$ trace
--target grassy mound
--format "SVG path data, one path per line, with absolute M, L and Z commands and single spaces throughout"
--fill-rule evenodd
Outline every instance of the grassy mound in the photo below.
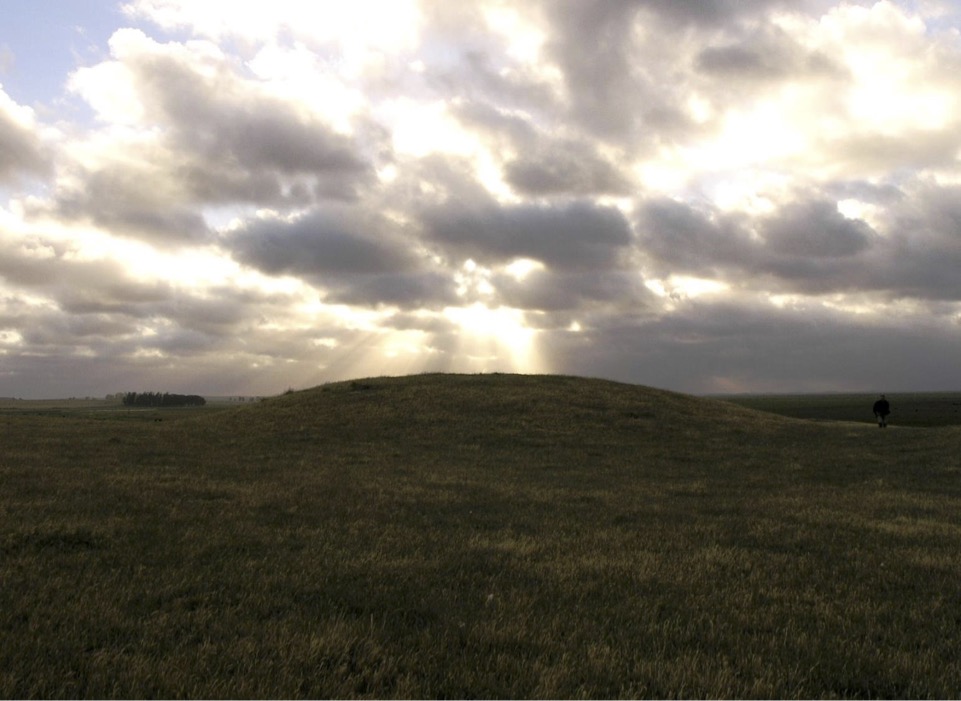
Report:
M 648 388 L 568 377 L 423 375 L 327 385 L 235 409 L 139 422 L 104 415 L 55 417 L 0 416 L 0 534 L 0 696 L 109 697 L 695 697 L 954 696 L 961 687 L 961 596 L 958 429 L 878 429 L 866 424 L 808 422 Z
M 506 375 L 423 375 L 399 378 L 379 378 L 334 384 L 286 395 L 216 417 L 217 430 L 240 437 L 255 449 L 259 446 L 289 454 L 300 446 L 330 451 L 333 458 L 339 448 L 391 446 L 407 451 L 438 451 L 442 454 L 483 451 L 489 458 L 525 454 L 524 460 L 540 460 L 549 455 L 567 461 L 562 452 L 593 450 L 599 457 L 620 459 L 622 450 L 635 451 L 640 443 L 669 452 L 677 443 L 690 444 L 765 427 L 785 426 L 788 420 L 714 400 L 702 399 L 665 391 L 605 381 L 571 377 Z

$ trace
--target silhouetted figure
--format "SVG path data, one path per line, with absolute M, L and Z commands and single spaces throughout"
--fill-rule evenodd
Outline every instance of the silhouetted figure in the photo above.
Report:
M 890 405 L 883 393 L 873 406 L 873 412 L 878 421 L 879 428 L 883 428 L 887 426 L 887 417 L 890 413 Z

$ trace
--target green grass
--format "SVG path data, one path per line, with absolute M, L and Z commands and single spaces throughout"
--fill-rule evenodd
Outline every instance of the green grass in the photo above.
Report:
M 0 413 L 0 697 L 956 697 L 961 691 L 961 480 L 961 429 L 805 421 L 641 387 L 565 377 L 423 375 L 325 386 L 234 409 L 162 414 L 162 418 L 97 412 L 60 415 Z

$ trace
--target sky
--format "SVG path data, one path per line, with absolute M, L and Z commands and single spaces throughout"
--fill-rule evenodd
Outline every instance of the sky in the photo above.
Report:
M 429 372 L 555 373 L 597 377 L 694 393 L 960 390 L 961 372 L 961 3 L 940 1 L 722 0 L 271 0 L 3 0 L 0 24 L 0 397 L 47 398 L 153 391 L 214 395 L 269 395 L 349 378 Z

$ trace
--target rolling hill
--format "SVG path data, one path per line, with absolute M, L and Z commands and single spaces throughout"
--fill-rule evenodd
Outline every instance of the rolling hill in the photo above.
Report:
M 232 409 L 150 414 L 1 415 L 0 694 L 7 697 L 215 697 L 890 697 L 953 696 L 961 686 L 961 595 L 958 428 L 878 430 L 869 424 L 805 421 L 654 389 L 572 377 L 495 375 L 421 375 L 339 382 Z

